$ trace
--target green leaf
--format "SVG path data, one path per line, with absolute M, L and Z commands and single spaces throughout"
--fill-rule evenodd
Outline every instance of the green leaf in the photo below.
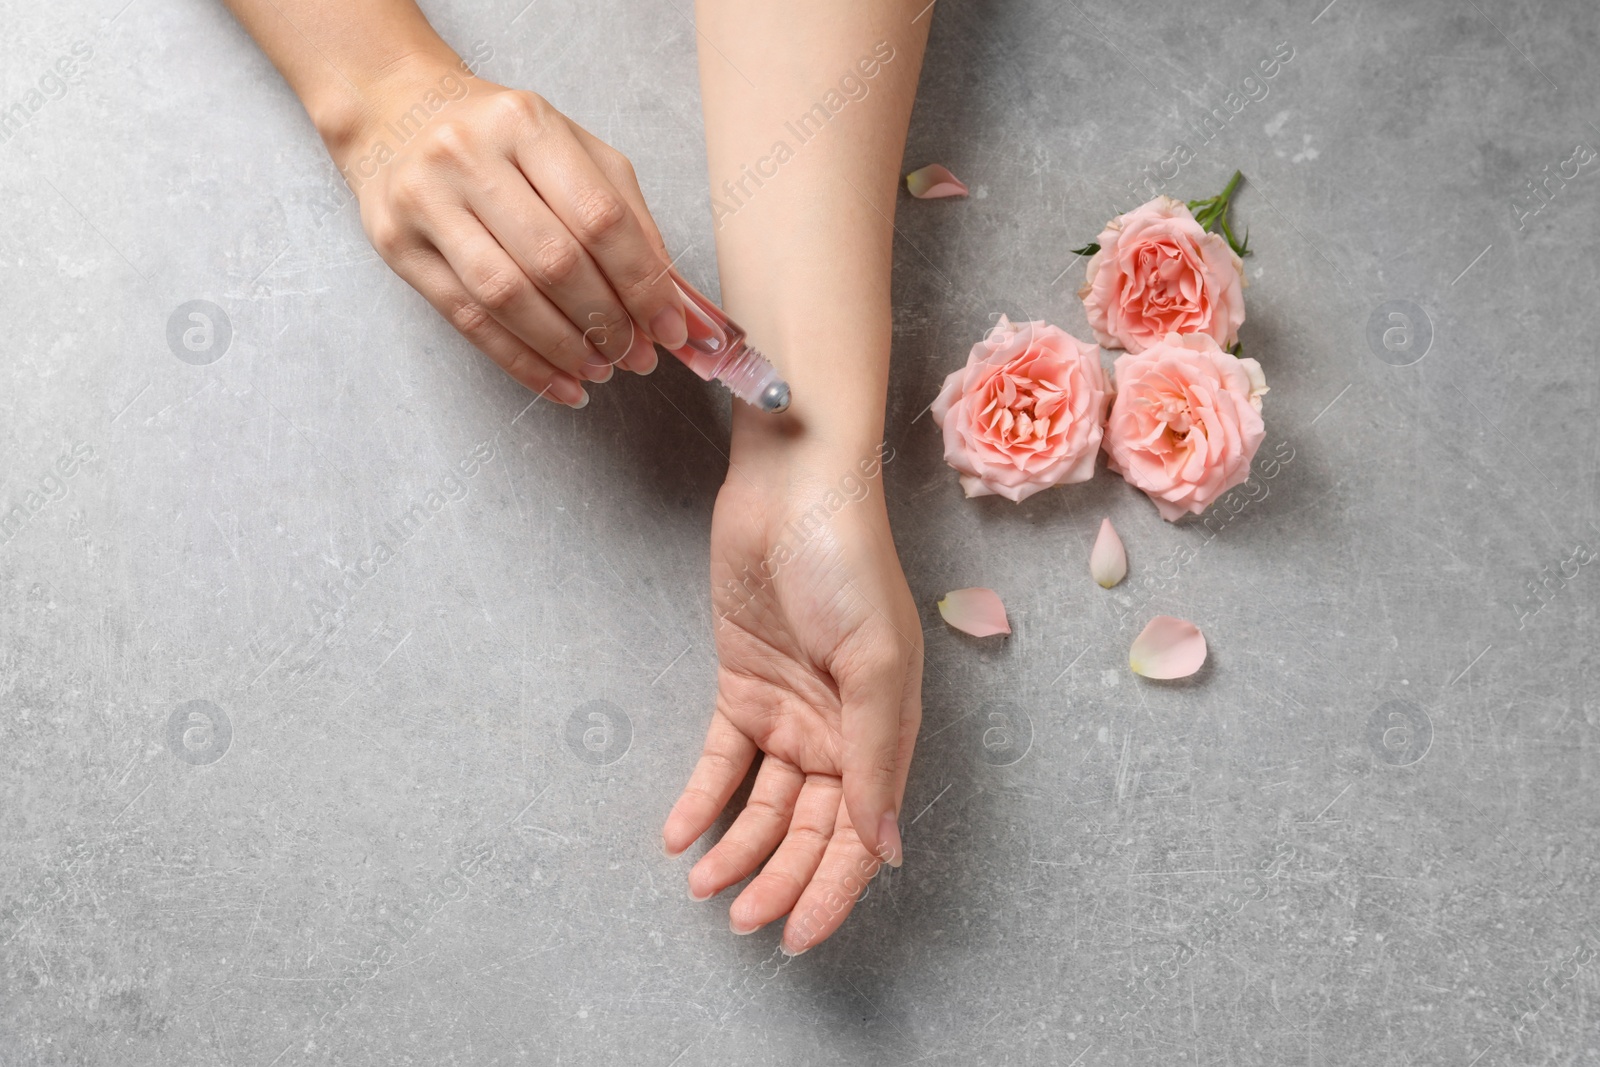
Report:
M 1237 240 L 1228 224 L 1226 217 L 1222 217 L 1221 222 L 1222 232 L 1234 252 L 1242 258 L 1251 254 L 1248 248 L 1248 229 L 1243 241 Z
M 1099 252 L 1101 246 L 1097 243 L 1091 242 L 1078 248 L 1071 249 L 1072 252 L 1080 256 L 1091 256 Z

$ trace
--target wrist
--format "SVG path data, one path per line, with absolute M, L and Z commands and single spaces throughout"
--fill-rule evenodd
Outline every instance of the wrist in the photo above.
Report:
M 735 462 L 792 467 L 834 466 L 871 453 L 882 444 L 883 420 L 881 407 L 865 407 L 858 411 L 819 411 L 797 399 L 784 414 L 765 413 L 749 405 L 735 402 L 732 423 L 730 458 Z M 800 389 L 791 382 L 791 389 Z
M 894 451 L 881 437 L 881 418 L 873 427 L 856 426 L 850 432 L 826 433 L 792 420 L 788 414 L 776 416 L 752 410 L 735 414 L 727 479 L 732 485 L 776 495 L 801 506 L 824 497 L 831 491 L 855 499 L 869 495 L 882 499 L 878 486 L 883 465 L 893 459 Z
M 301 93 L 304 106 L 336 165 L 344 172 L 355 161 L 372 154 L 384 143 L 392 153 L 402 143 L 397 136 L 383 136 L 383 128 L 419 105 L 429 113 L 468 94 L 473 79 L 469 64 L 441 41 L 437 40 L 403 51 L 352 77 L 335 77 Z
M 752 344 L 768 358 L 789 386 L 790 404 L 785 412 L 775 415 L 738 402 L 733 407 L 733 444 L 790 461 L 814 457 L 836 460 L 867 454 L 881 443 L 884 426 L 891 337 L 888 296 L 868 283 L 845 284 L 837 271 L 817 271 L 809 256 L 782 269 L 767 263 L 759 270 L 725 271 L 724 296 L 729 314 L 747 330 Z

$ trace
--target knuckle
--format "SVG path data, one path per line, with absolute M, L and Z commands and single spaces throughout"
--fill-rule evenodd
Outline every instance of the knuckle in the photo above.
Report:
M 390 197 L 395 210 L 402 214 L 415 214 L 426 201 L 427 177 L 414 167 L 408 167 L 396 175 L 390 186 Z
M 504 310 L 516 303 L 524 294 L 525 280 L 521 274 L 501 267 L 491 267 L 483 270 L 478 274 L 470 288 L 476 301 L 491 313 Z
M 806 887 L 806 882 L 790 870 L 774 870 L 770 864 L 762 871 L 757 880 L 772 889 L 777 891 L 776 895 L 793 899 L 800 898 Z
M 742 765 L 727 753 L 718 749 L 707 749 L 703 754 L 703 758 L 710 770 L 723 777 L 732 775 L 743 770 Z
M 369 239 L 375 250 L 387 261 L 391 260 L 402 251 L 404 244 L 404 231 L 396 219 L 386 215 L 372 219 L 367 228 Z
M 458 122 L 446 121 L 432 128 L 419 150 L 421 157 L 430 164 L 454 167 L 464 167 L 471 158 L 472 148 L 470 132 Z
M 632 335 L 627 317 L 610 315 L 596 311 L 589 314 L 584 322 L 579 324 L 583 341 L 597 350 L 610 349 L 614 350 L 631 345 Z
M 807 825 L 791 826 L 787 839 L 802 849 L 809 849 L 820 850 L 826 847 L 830 840 L 829 836 L 815 827 Z
M 599 320 L 601 330 L 592 332 L 588 335 L 595 344 L 605 344 L 626 345 L 630 343 L 633 334 L 631 317 L 619 306 L 615 306 L 602 314 Z
M 490 330 L 493 318 L 490 312 L 480 303 L 472 299 L 464 299 L 456 302 L 451 309 L 448 317 L 453 327 L 475 344 L 486 338 Z
M 532 126 L 538 128 L 544 125 L 548 115 L 549 103 L 537 94 L 525 90 L 500 94 L 494 101 L 494 105 L 506 120 Z
M 601 144 L 592 151 L 592 155 L 602 172 L 614 180 L 618 180 L 625 184 L 637 184 L 636 172 L 630 160 L 625 155 L 608 145 Z
M 582 254 L 576 243 L 566 237 L 552 235 L 545 239 L 533 256 L 533 264 L 538 280 L 548 287 L 560 287 L 573 279 L 581 264 Z
M 589 349 L 581 336 L 568 330 L 550 348 L 549 357 L 559 365 L 576 368 L 583 365 L 589 357 Z
M 664 286 L 666 273 L 651 263 L 641 264 L 626 277 L 613 282 L 618 296 L 625 302 L 632 304 L 644 301 L 660 286 Z M 662 304 L 666 303 L 664 290 Z
M 574 218 L 579 238 L 587 244 L 606 240 L 620 231 L 630 216 L 629 210 L 619 197 L 605 190 L 592 188 L 585 191 L 578 196 L 573 206 Z
M 519 346 L 516 350 L 502 365 L 502 369 L 515 380 L 538 391 L 549 385 L 550 375 L 542 366 L 537 354 L 525 346 Z
M 691 783 L 684 790 L 685 795 L 693 798 L 701 802 L 708 808 L 718 808 L 718 798 L 715 793 L 703 786 Z
M 774 821 L 781 821 L 785 813 L 776 805 L 766 798 L 752 796 L 746 803 L 745 812 L 765 820 Z
M 839 826 L 835 834 L 841 848 L 847 852 L 860 851 L 870 853 L 855 826 Z
M 621 304 L 639 314 L 638 321 L 642 323 L 659 308 L 671 306 L 675 301 L 675 290 L 667 271 L 668 259 L 652 254 L 630 256 L 626 263 L 609 268 L 606 277 Z
M 878 784 L 894 782 L 898 769 L 897 752 L 892 748 L 871 754 L 862 770 L 869 779 Z
M 629 158 L 620 153 L 613 150 L 615 172 L 631 184 L 637 185 L 637 173 Z
M 741 872 L 748 871 L 750 867 L 763 858 L 757 845 L 742 839 L 734 840 L 724 837 L 713 850 L 711 854 L 716 856 L 715 864 L 724 872 L 732 875 L 735 880 L 743 876 Z

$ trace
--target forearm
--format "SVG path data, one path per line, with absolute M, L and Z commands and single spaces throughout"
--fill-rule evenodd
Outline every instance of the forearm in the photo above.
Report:
M 926 0 L 805 0 L 789 4 L 751 4 L 744 0 L 699 0 L 697 7 L 701 83 L 723 305 L 778 366 L 791 385 L 794 403 L 787 414 L 775 417 L 735 404 L 734 461 L 799 441 L 845 455 L 866 454 L 881 440 L 891 336 L 890 281 L 894 213 L 903 149 L 931 13 L 922 14 Z
M 437 35 L 413 0 L 223 0 L 277 68 L 301 101 L 330 149 L 338 159 L 368 116 L 378 89 L 391 81 L 407 79 L 415 69 L 445 70 L 461 62 L 454 51 Z

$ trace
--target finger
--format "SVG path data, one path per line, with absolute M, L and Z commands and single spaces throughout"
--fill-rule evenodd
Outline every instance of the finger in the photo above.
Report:
M 595 337 L 576 328 L 566 315 L 543 294 L 497 239 L 476 216 L 464 209 L 425 224 L 425 234 L 443 254 L 469 294 L 501 324 L 550 362 L 573 376 L 595 382 L 608 381 L 613 373 L 611 363 L 590 344 Z
M 630 206 L 639 222 L 652 249 L 664 265 L 672 261 L 657 226 L 649 212 L 632 166 L 624 157 L 581 127 L 569 122 L 571 131 Z M 637 330 L 633 346 L 619 364 L 623 368 L 642 375 L 651 373 L 658 367 L 658 358 L 651 338 L 645 330 Z
M 663 829 L 663 849 L 669 855 L 678 855 L 705 832 L 723 810 L 746 773 L 757 750 L 754 742 L 736 728 L 728 718 L 719 711 L 714 714 L 700 758 L 682 794 L 669 814 Z
M 636 328 L 633 344 L 628 353 L 621 361 L 619 365 L 628 370 L 638 374 L 645 375 L 652 373 L 658 366 L 658 358 L 653 344 L 645 332 Z
M 806 777 L 798 768 L 768 754 L 763 759 L 748 801 L 726 834 L 692 869 L 688 878 L 690 895 L 697 900 L 707 899 L 753 873 L 781 842 L 790 823 L 795 803 Z
M 492 168 L 488 178 L 461 189 L 471 211 L 543 296 L 568 321 L 574 335 L 593 347 L 607 365 L 615 364 L 628 353 L 634 331 L 628 313 L 593 260 L 578 239 L 511 162 L 504 161 Z
M 640 220 L 648 215 L 640 195 L 636 204 L 630 201 L 594 160 L 599 154 L 616 173 L 626 173 L 634 186 L 631 164 L 604 145 L 591 149 L 573 132 L 574 124 L 562 120 L 563 137 L 554 124 L 545 125 L 537 135 L 520 137 L 515 148 L 516 160 L 529 181 L 592 258 L 631 317 L 646 328 L 653 339 L 669 348 L 681 348 L 688 336 L 681 295 L 667 272 L 668 260 L 652 242 Z
M 426 298 L 439 313 L 472 344 L 487 355 L 511 377 L 541 395 L 576 409 L 588 404 L 588 395 L 579 381 L 551 364 L 497 321 L 487 309 L 470 295 L 442 255 L 436 249 L 428 248 L 386 259 L 397 274 Z
M 841 785 L 836 777 L 813 774 L 807 778 L 799 794 L 784 840 L 756 877 L 738 896 L 730 908 L 730 927 L 737 933 L 749 933 L 790 912 L 812 879 L 827 849 L 841 811 Z
M 831 666 L 841 692 L 844 796 L 852 822 L 870 853 L 898 868 L 904 858 L 899 828 L 899 806 L 909 765 L 909 753 L 903 754 L 903 710 L 905 706 L 906 665 L 899 653 L 899 635 L 886 625 L 864 627 Z
M 569 126 L 581 145 L 628 203 L 640 225 L 648 242 L 665 269 L 672 261 L 658 227 L 649 211 L 634 169 L 627 159 L 581 127 L 569 122 Z
M 784 953 L 791 956 L 803 953 L 833 934 L 843 923 L 883 864 L 871 853 L 850 824 L 847 812 L 841 812 L 839 824 L 815 873 L 786 921 L 780 946 Z

